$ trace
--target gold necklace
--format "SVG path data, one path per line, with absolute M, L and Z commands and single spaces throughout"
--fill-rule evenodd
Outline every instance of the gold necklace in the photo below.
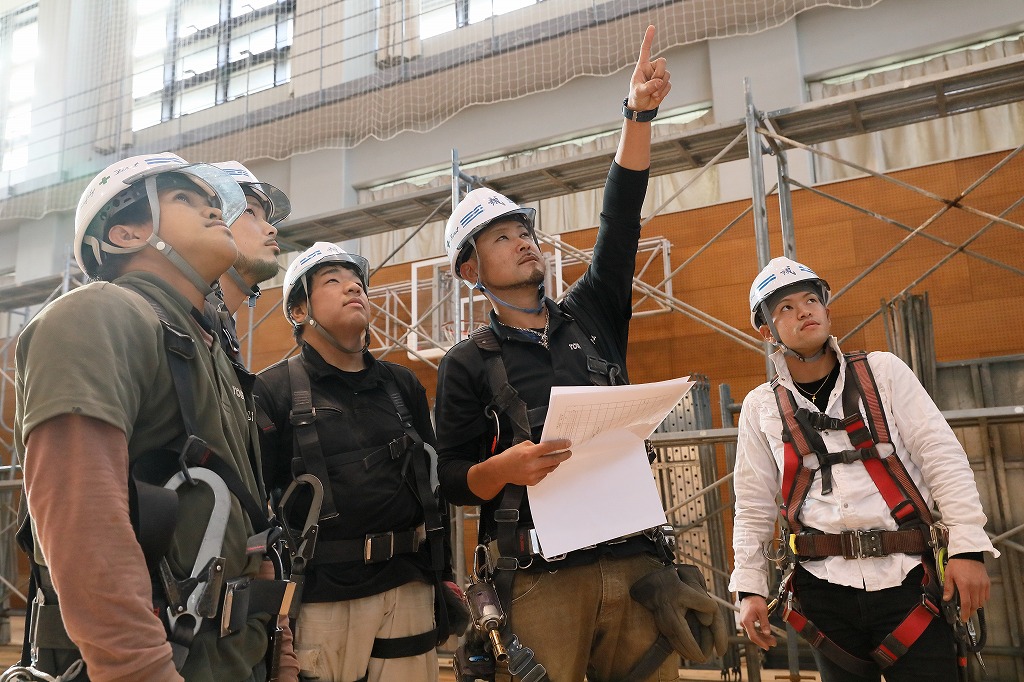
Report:
M 839 367 L 838 361 L 825 377 L 823 377 L 817 387 L 812 392 L 794 381 L 794 384 L 799 391 L 813 403 L 814 403 L 817 395 L 828 382 L 834 371 Z
M 550 314 L 548 309 L 545 305 L 544 309 L 545 319 L 545 323 L 542 331 L 539 335 L 539 342 L 543 347 L 548 348 L 548 340 L 550 318 Z M 517 330 L 534 336 L 538 336 L 538 332 L 534 329 L 528 328 L 524 328 L 502 322 L 503 325 L 509 328 Z

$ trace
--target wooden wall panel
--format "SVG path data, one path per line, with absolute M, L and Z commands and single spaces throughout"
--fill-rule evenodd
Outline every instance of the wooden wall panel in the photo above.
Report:
M 734 202 L 656 217 L 644 228 L 644 237 L 665 236 L 671 241 L 674 269 L 731 222 L 737 221 L 726 233 L 673 279 L 674 295 L 750 335 L 746 296 L 757 269 L 752 216 L 744 213 L 750 202 Z M 938 361 L 1024 352 L 1024 277 L 960 253 L 919 284 L 912 293 L 929 293 L 934 319 Z M 633 382 L 658 380 L 700 371 L 711 379 L 716 425 L 718 384 L 729 383 L 736 401 L 764 378 L 764 356 L 746 349 L 679 313 L 663 313 L 637 318 L 632 325 L 629 369 Z M 807 191 L 796 190 L 793 197 L 798 259 L 818 270 L 837 292 L 908 236 L 908 231 Z M 950 248 L 917 236 L 837 300 L 831 309 L 835 333 L 843 336 L 947 254 Z M 823 191 L 915 229 L 942 209 L 943 203 L 889 182 L 869 177 L 819 187 Z M 991 169 L 1005 154 L 992 154 L 894 173 L 893 177 L 951 199 Z M 963 204 L 997 215 L 1021 197 L 1024 159 L 1014 158 L 963 200 Z M 995 224 L 969 246 L 976 251 L 1024 270 L 1024 232 Z M 292 346 L 289 330 L 278 309 L 256 330 L 254 366 L 261 367 L 281 358 Z M 930 224 L 927 231 L 957 245 L 987 224 L 987 219 L 953 209 Z M 879 315 L 847 342 L 849 348 L 885 349 L 884 325 Z M 387 358 L 414 368 L 432 399 L 436 381 L 433 371 L 400 352 Z M 773 256 L 782 253 L 777 202 L 773 197 L 767 209 Z M 385 267 L 373 280 L 377 284 L 408 279 L 409 265 Z M 596 230 L 592 228 L 562 235 L 566 242 L 581 247 L 592 247 Z M 259 301 L 257 320 L 270 305 L 279 306 L 279 292 L 269 289 Z M 1024 208 L 1008 213 L 1010 220 L 1024 221 Z

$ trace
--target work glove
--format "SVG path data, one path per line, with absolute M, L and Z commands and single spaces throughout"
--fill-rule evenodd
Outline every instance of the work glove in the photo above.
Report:
M 673 649 L 687 660 L 699 663 L 707 662 L 716 652 L 720 655 L 725 653 L 728 633 L 720 608 L 708 593 L 703 576 L 697 567 L 686 565 L 670 565 L 644 576 L 629 589 L 631 597 L 652 612 L 659 632 L 667 638 Z
M 466 598 L 462 590 L 456 583 L 449 581 L 443 581 L 441 585 L 442 596 L 447 613 L 450 633 L 462 637 L 471 623 L 471 616 Z

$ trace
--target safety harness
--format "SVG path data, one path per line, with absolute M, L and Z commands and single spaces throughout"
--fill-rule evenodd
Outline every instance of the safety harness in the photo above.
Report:
M 826 636 L 801 613 L 790 584 L 792 572 L 785 578 L 780 593 L 785 606 L 782 617 L 815 648 L 848 671 L 867 676 L 876 675 L 879 668 L 886 669 L 907 652 L 932 621 L 941 614 L 938 582 L 932 562 L 929 528 L 933 522 L 931 511 L 894 450 L 879 393 L 864 352 L 846 353 L 846 380 L 842 394 L 844 417 L 839 419 L 798 406 L 792 393 L 775 378 L 771 384 L 783 423 L 784 461 L 781 514 L 789 530 L 789 548 L 797 561 L 839 556 L 849 559 L 886 556 L 895 553 L 920 554 L 924 568 L 921 601 L 871 654 L 874 662 L 851 655 Z M 823 495 L 832 493 L 831 467 L 838 464 L 849 464 L 860 461 L 865 467 L 889 508 L 898 530 L 854 530 L 832 535 L 803 527 L 799 517 L 815 474 L 820 471 Z M 827 452 L 820 431 L 844 429 L 853 445 L 852 449 L 834 453 Z M 802 460 L 813 455 L 818 462 L 818 469 L 805 467 Z M 864 403 L 867 420 L 861 415 L 859 401 Z
M 484 325 L 474 330 L 469 336 L 482 355 L 492 399 L 484 411 L 495 423 L 495 433 L 489 448 L 485 446 L 480 458 L 485 459 L 497 452 L 500 435 L 500 415 L 507 415 L 512 427 L 511 446 L 532 439 L 532 425 L 541 423 L 546 415 L 546 407 L 530 410 L 509 382 L 498 337 L 490 326 Z M 533 527 L 520 524 L 520 509 L 526 490 L 524 485 L 506 484 L 498 507 L 494 512 L 496 543 L 499 556 L 495 559 L 491 579 L 495 592 L 505 613 L 511 613 L 514 576 L 517 569 L 529 567 L 541 551 Z M 535 658 L 532 651 L 518 644 L 518 638 L 511 632 L 507 618 L 501 636 L 529 654 L 510 657 L 508 670 L 525 682 L 547 680 L 546 669 Z M 643 656 L 628 676 L 626 682 L 637 682 L 648 678 L 673 650 L 662 635 Z M 623 383 L 619 366 L 588 354 L 586 367 L 593 386 L 609 386 Z M 594 344 L 576 324 L 567 325 L 577 344 L 597 350 Z M 653 532 L 664 532 L 660 528 L 633 534 L 604 544 L 623 542 L 635 536 L 645 535 L 658 544 Z M 481 523 L 479 530 L 479 543 L 486 546 L 488 539 Z M 556 561 L 564 556 L 547 559 Z
M 255 613 L 283 614 L 288 612 L 294 586 L 289 581 L 243 578 L 227 581 L 224 576 L 223 540 L 231 504 L 228 495 L 235 498 L 248 518 L 255 533 L 247 541 L 246 555 L 265 554 L 281 531 L 268 517 L 262 484 L 258 484 L 262 502 L 255 500 L 236 470 L 212 450 L 198 434 L 197 410 L 191 388 L 191 364 L 197 353 L 192 335 L 172 324 L 163 306 L 141 290 L 126 286 L 147 301 L 161 322 L 166 355 L 186 433 L 166 446 L 141 455 L 130 463 L 128 485 L 130 518 L 154 584 L 154 610 L 165 624 L 175 666 L 179 671 L 186 660 L 193 638 L 202 630 L 218 629 L 221 637 L 238 632 Z M 28 555 L 31 569 L 30 593 L 35 593 L 26 620 L 22 666 L 38 672 L 41 655 L 56 661 L 54 651 L 66 657 L 78 650 L 65 629 L 48 569 L 35 563 L 30 520 L 27 515 L 17 536 L 20 545 Z M 177 523 L 178 487 L 201 483 L 213 490 L 215 502 L 192 573 L 183 580 L 175 579 L 166 559 Z M 200 314 L 193 310 L 194 318 L 210 333 Z M 249 423 L 250 447 L 256 437 L 253 424 Z
M 336 508 L 327 464 L 316 429 L 317 411 L 313 404 L 310 379 L 300 355 L 289 358 L 287 365 L 293 406 L 289 414 L 297 456 L 292 461 L 292 471 L 296 481 L 303 481 L 313 487 L 314 499 L 302 531 L 287 531 L 295 540 L 291 542 L 293 579 L 303 580 L 308 565 L 344 563 L 358 561 L 368 564 L 386 562 L 398 555 L 418 553 L 424 541 L 429 545 L 430 569 L 434 578 L 437 627 L 420 634 L 396 638 L 375 638 L 370 657 L 381 659 L 409 657 L 426 653 L 448 638 L 449 623 L 442 592 L 445 549 L 445 526 L 440 504 L 432 486 L 428 459 L 432 450 L 415 429 L 411 412 L 391 371 L 385 364 L 379 364 L 384 371 L 383 390 L 388 394 L 405 434 L 382 446 L 338 454 L 347 461 L 360 461 L 366 470 L 388 461 L 404 460 L 401 469 L 403 478 L 412 470 L 414 492 L 423 510 L 425 524 L 413 529 L 370 534 L 361 539 L 323 540 L 310 541 L 319 531 L 315 527 L 343 523 Z M 282 518 L 289 498 L 295 489 L 293 484 L 281 500 Z M 292 615 L 298 616 L 296 600 Z

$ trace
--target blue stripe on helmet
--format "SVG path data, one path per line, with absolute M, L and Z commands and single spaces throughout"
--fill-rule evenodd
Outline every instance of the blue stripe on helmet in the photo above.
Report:
M 772 282 L 776 279 L 776 274 L 772 274 L 767 277 L 760 283 L 756 287 L 758 291 L 762 290 L 766 286 Z
M 460 221 L 460 225 L 464 227 L 475 218 L 481 214 L 484 210 L 483 204 L 479 204 L 463 217 Z

